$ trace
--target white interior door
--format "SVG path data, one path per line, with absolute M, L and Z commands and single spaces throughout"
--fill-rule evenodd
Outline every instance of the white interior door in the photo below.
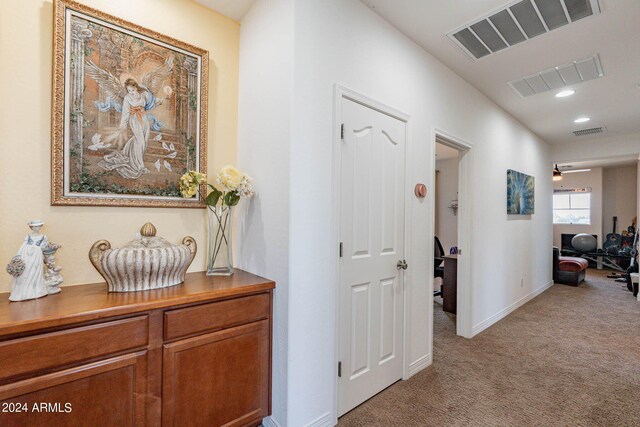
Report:
M 406 123 L 402 121 L 353 101 L 342 98 L 343 137 L 341 154 L 341 192 L 340 233 L 342 245 L 342 255 L 340 259 L 340 332 L 339 345 L 340 367 L 338 407 L 340 416 L 403 377 L 403 270 L 397 267 L 398 261 L 404 260 L 404 183 Z

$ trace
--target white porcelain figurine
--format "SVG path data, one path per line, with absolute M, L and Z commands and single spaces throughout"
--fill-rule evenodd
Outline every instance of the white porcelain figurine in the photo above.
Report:
M 12 289 L 9 300 L 14 301 L 20 301 L 38 298 L 48 295 L 47 285 L 44 274 L 44 258 L 43 249 L 48 246 L 48 238 L 39 232 L 44 224 L 41 220 L 28 222 L 28 224 L 32 232 L 26 236 L 22 245 L 17 254 L 12 260 L 7 269 L 10 274 L 14 276 L 12 283 Z
M 56 261 L 55 254 L 61 246 L 50 242 L 49 245 L 43 249 L 44 261 L 46 269 L 44 275 L 47 286 L 48 294 L 55 294 L 61 292 L 60 284 L 64 281 L 60 273 L 62 267 L 56 265 Z

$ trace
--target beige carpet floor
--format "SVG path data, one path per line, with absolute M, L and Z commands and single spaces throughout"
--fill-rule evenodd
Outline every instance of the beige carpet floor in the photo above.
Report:
M 471 340 L 455 336 L 455 318 L 444 313 L 439 304 L 435 304 L 434 341 L 434 360 L 433 365 L 408 380 L 398 382 L 339 419 L 339 427 L 373 426 L 640 426 L 640 305 L 623 284 L 606 278 L 605 273 L 589 269 L 586 281 L 577 288 L 558 284 Z

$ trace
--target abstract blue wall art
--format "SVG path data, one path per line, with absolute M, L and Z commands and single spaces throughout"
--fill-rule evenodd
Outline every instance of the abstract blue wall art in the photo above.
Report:
M 526 174 L 509 169 L 507 172 L 507 214 L 524 215 L 529 215 L 534 213 L 534 204 L 535 186 L 534 177 Z

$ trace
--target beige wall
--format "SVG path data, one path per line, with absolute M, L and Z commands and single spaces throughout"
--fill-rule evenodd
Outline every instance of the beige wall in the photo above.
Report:
M 603 221 L 602 209 L 603 191 L 603 168 L 593 168 L 590 172 L 563 174 L 563 180 L 553 182 L 553 189 L 568 188 L 579 188 L 592 187 L 591 200 L 591 225 L 573 225 L 567 224 L 553 225 L 553 242 L 554 246 L 561 247 L 561 234 L 565 233 L 570 234 L 586 233 L 598 235 L 598 247 L 602 248 L 604 234 L 611 232 L 611 222 Z
M 197 241 L 200 250 L 190 270 L 197 271 L 205 269 L 205 211 L 189 209 L 120 208 L 100 207 L 50 207 L 50 134 L 52 47 L 52 2 L 37 0 L 1 0 L 0 8 L 0 100 L 2 107 L 0 118 L 0 176 L 2 180 L 0 203 L 0 264 L 4 264 L 14 255 L 28 229 L 25 223 L 32 219 L 41 219 L 47 222 L 43 230 L 52 241 L 63 245 L 58 257 L 66 284 L 86 283 L 101 280 L 86 257 L 93 241 L 105 238 L 118 247 L 130 240 L 143 223 L 150 221 L 157 225 L 158 233 L 174 243 L 186 235 L 192 235 Z M 208 50 L 210 54 L 208 172 L 212 174 L 225 164 L 236 162 L 239 32 L 239 24 L 189 0 L 83 0 L 87 5 Z M 0 278 L 0 293 L 10 289 L 10 278 L 3 268 Z
M 632 219 L 637 216 L 637 202 L 638 198 L 637 177 L 637 164 L 617 167 L 608 167 L 603 169 L 603 218 L 605 233 L 610 233 L 612 230 L 612 216 L 618 216 L 617 228 L 616 232 L 620 233 L 631 225 Z

